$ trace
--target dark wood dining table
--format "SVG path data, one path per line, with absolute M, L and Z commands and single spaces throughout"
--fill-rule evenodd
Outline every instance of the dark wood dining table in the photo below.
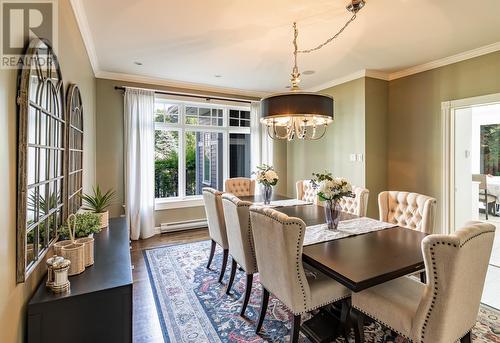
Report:
M 395 227 L 334 240 L 317 243 L 303 247 L 303 261 L 334 279 L 354 292 L 358 292 L 373 286 L 410 274 L 423 270 L 425 266 L 421 249 L 421 242 L 427 234 L 421 232 L 397 226 Z M 325 223 L 324 208 L 314 204 L 278 207 L 274 209 L 293 217 L 300 218 L 309 226 Z M 262 197 L 258 196 L 241 197 L 242 200 L 258 203 L 263 201 Z M 346 213 L 342 213 L 341 220 L 353 219 L 357 216 Z M 273 195 L 272 201 L 289 199 L 287 196 Z

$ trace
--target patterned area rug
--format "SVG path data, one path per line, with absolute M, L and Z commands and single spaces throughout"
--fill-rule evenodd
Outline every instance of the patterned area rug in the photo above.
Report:
M 165 342 L 188 342 L 192 343 L 211 342 L 289 342 L 289 336 L 291 313 L 275 298 L 271 297 L 261 336 L 256 335 L 254 330 L 258 317 L 262 290 L 258 281 L 258 277 L 254 278 L 252 294 L 246 313 L 246 318 L 239 316 L 244 288 L 244 272 L 237 271 L 232 295 L 225 295 L 225 285 L 229 276 L 229 267 L 226 272 L 224 284 L 218 284 L 218 272 L 221 264 L 222 252 L 218 249 L 212 263 L 212 270 L 206 270 L 210 247 L 209 241 L 200 242 L 156 248 L 144 252 Z M 477 324 L 473 332 L 473 342 L 478 343 L 494 342 L 500 343 L 500 312 L 485 306 L 481 306 Z M 392 335 L 390 330 L 383 328 L 379 323 L 371 323 L 365 327 L 365 342 L 384 342 L 403 343 L 406 339 Z M 335 343 L 345 343 L 344 338 L 338 338 Z M 302 337 L 301 342 L 309 342 L 306 337 Z M 354 338 L 350 337 L 348 342 L 354 342 Z

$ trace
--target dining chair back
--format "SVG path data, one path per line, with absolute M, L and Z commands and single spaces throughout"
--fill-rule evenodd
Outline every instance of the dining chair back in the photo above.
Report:
M 252 207 L 250 212 L 257 264 L 259 268 L 259 276 L 261 284 L 270 292 L 278 298 L 295 313 L 299 313 L 305 310 L 305 300 L 309 293 L 309 288 L 303 268 L 302 257 L 303 243 L 306 225 L 301 219 L 290 217 L 282 213 L 266 207 Z
M 297 199 L 300 200 L 311 202 L 315 204 L 319 203 L 319 200 L 317 194 L 318 190 L 314 188 L 312 183 L 311 180 L 300 180 L 296 182 L 296 187 Z
M 353 314 L 357 319 L 355 342 L 364 342 L 364 314 L 369 316 L 414 342 L 427 343 L 444 343 L 460 341 L 464 343 L 471 343 L 471 329 L 475 326 L 494 239 L 495 226 L 487 223 L 469 222 L 461 229 L 450 235 L 435 234 L 426 236 L 421 244 L 428 279 L 426 285 L 410 277 L 402 277 L 367 289 L 352 295 Z
M 497 196 L 492 195 L 488 192 L 488 188 L 487 175 L 483 174 L 472 174 L 472 181 L 479 182 L 479 201 L 483 203 L 485 208 L 485 212 L 486 220 L 488 220 L 489 212 L 493 209 L 493 213 L 497 212 L 494 205 L 495 205 L 497 201 Z
M 378 197 L 379 213 L 380 220 L 386 222 L 395 224 L 404 227 L 427 233 L 433 233 L 437 201 L 433 198 L 422 194 L 397 191 L 385 191 L 380 193 Z
M 224 217 L 221 197 L 223 193 L 207 186 L 202 191 L 210 238 L 212 242 L 211 250 L 207 267 L 209 268 L 213 258 L 215 250 L 217 244 L 221 246 L 223 250 L 223 259 L 220 277 L 218 282 L 222 281 L 226 267 L 229 247 Z
M 495 227 L 490 224 L 478 222 L 470 222 L 454 234 L 450 235 L 429 235 L 422 241 L 422 248 L 427 274 L 429 278 L 413 322 L 414 329 L 413 336 L 427 342 L 453 342 L 465 335 L 475 326 L 476 322 L 493 243 Z
M 352 190 L 354 197 L 343 197 L 339 202 L 342 211 L 356 215 L 360 217 L 366 217 L 367 211 L 368 202 L 369 194 L 369 190 L 365 188 L 361 187 L 353 186 Z
M 227 287 L 226 293 L 229 294 L 233 283 L 238 264 L 244 271 L 246 275 L 246 290 L 242 308 L 240 314 L 244 315 L 249 299 L 252 288 L 253 274 L 258 271 L 254 248 L 252 230 L 250 223 L 250 218 L 249 209 L 252 204 L 251 202 L 243 201 L 231 193 L 222 194 L 222 200 L 229 247 L 229 254 L 232 258 L 232 264 L 230 278 Z
M 294 343 L 298 341 L 301 317 L 302 314 L 332 303 L 342 300 L 350 296 L 349 290 L 331 278 L 309 266 L 306 273 L 302 260 L 303 243 L 306 226 L 303 220 L 293 217 L 289 217 L 285 214 L 267 207 L 258 207 L 252 206 L 250 210 L 250 215 L 257 263 L 259 270 L 259 276 L 263 289 L 262 305 L 256 331 L 260 331 L 266 312 L 270 292 L 289 308 L 294 315 L 290 342 Z M 344 301 L 342 313 L 347 314 L 348 308 Z M 341 322 L 345 324 L 347 315 L 342 315 Z
M 225 192 L 230 193 L 236 196 L 250 196 L 255 194 L 255 180 L 248 178 L 240 177 L 232 178 L 226 179 L 224 184 Z

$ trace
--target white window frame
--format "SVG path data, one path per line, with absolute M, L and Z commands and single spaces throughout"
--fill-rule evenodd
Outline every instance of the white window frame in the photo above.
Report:
M 229 126 L 229 109 L 244 111 L 249 111 L 252 116 L 250 106 L 229 104 L 230 103 L 211 103 L 196 101 L 179 100 L 163 96 L 156 96 L 155 102 L 164 102 L 179 106 L 178 123 L 154 123 L 154 130 L 158 130 L 177 131 L 179 135 L 178 154 L 178 196 L 174 197 L 160 198 L 155 198 L 155 210 L 159 210 L 199 206 L 203 206 L 203 200 L 201 195 L 186 195 L 186 188 L 185 184 L 186 180 L 186 155 L 185 157 L 186 132 L 209 132 L 222 133 L 223 181 L 229 177 L 229 134 L 237 133 L 244 134 L 251 134 L 250 127 L 233 127 Z M 186 107 L 215 108 L 223 110 L 223 126 L 185 124 L 186 112 Z

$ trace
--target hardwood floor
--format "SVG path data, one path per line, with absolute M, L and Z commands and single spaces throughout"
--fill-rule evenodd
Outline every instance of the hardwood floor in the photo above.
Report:
M 184 243 L 209 239 L 208 233 L 208 229 L 198 229 L 158 235 L 145 240 L 132 241 L 131 256 L 134 267 L 133 274 L 134 283 L 133 288 L 133 342 L 138 343 L 163 342 L 163 337 L 154 299 L 143 254 L 143 250 L 166 245 Z

